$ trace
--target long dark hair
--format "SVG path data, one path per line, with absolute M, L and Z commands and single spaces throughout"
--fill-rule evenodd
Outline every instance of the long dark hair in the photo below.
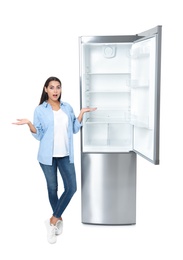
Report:
M 61 81 L 56 77 L 52 77 L 54 76 L 50 77 L 46 80 L 46 81 L 43 88 L 40 100 L 39 105 L 43 103 L 43 102 L 48 100 L 48 95 L 45 91 L 45 86 L 47 88 L 50 82 L 53 81 L 58 81 L 60 84 L 61 86 Z M 60 95 L 58 99 L 60 102 L 61 95 Z

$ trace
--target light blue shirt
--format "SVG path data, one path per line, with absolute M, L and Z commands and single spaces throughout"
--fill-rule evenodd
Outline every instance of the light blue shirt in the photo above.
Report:
M 34 112 L 34 116 L 33 123 L 37 131 L 36 133 L 32 133 L 32 134 L 36 139 L 40 141 L 38 153 L 37 158 L 40 163 L 48 165 L 52 165 L 53 150 L 54 138 L 54 116 L 53 111 L 51 105 L 44 101 L 41 105 L 37 106 Z M 74 157 L 73 138 L 73 134 L 77 133 L 82 125 L 75 116 L 74 113 L 73 109 L 69 104 L 65 102 L 61 102 L 60 105 L 61 109 L 67 114 L 68 118 L 68 135 L 69 151 L 69 155 L 70 163 L 74 163 Z

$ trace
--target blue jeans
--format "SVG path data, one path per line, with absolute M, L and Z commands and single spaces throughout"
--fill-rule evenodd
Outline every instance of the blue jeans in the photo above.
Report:
M 76 177 L 74 163 L 70 163 L 69 160 L 69 156 L 65 156 L 67 157 L 59 157 L 61 158 L 54 157 L 52 163 L 52 165 L 45 165 L 40 163 L 40 165 L 44 173 L 46 179 L 48 192 L 49 199 L 53 212 L 53 216 L 59 219 L 66 208 L 75 192 L 76 192 L 77 187 L 76 182 Z M 64 187 L 64 191 L 61 196 L 62 197 L 58 198 L 57 191 L 58 191 L 57 170 L 58 169 L 61 175 L 63 181 Z

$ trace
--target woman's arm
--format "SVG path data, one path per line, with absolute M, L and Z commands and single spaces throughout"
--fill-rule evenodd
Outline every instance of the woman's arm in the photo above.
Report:
M 98 108 L 82 108 L 78 117 L 79 118 L 77 118 L 80 123 L 81 123 L 81 122 L 83 118 L 84 113 L 88 112 L 92 112 L 96 110 Z
M 27 119 L 17 119 L 17 122 L 15 122 L 12 124 L 21 125 L 27 124 L 28 125 L 30 130 L 32 133 L 36 133 L 37 131 L 33 124 Z

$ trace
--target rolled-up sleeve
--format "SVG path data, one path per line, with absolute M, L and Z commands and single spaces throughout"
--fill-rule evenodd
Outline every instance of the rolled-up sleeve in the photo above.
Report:
M 73 123 L 73 131 L 74 135 L 76 132 L 77 134 L 80 129 L 82 125 L 82 123 L 80 123 L 78 119 L 75 117 Z
M 74 113 L 73 109 L 69 104 L 70 114 L 72 124 L 73 132 L 74 134 L 78 133 L 78 132 L 80 129 L 82 125 L 82 123 L 80 123 L 78 119 L 76 117 Z
M 39 119 L 39 114 L 37 110 L 35 110 L 34 113 L 33 123 L 36 129 L 36 133 L 32 133 L 32 134 L 36 139 L 40 141 L 44 135 L 44 130 L 41 123 Z

